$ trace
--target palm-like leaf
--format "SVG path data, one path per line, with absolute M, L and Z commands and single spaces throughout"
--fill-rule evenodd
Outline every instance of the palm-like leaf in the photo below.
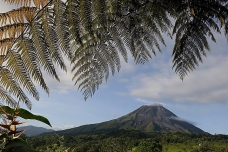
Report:
M 4 101 L 9 105 L 13 107 L 15 107 L 17 102 L 9 95 L 11 94 L 8 94 L 8 91 L 4 89 L 4 88 L 0 86 L 0 99 Z
M 14 77 L 11 72 L 7 69 L 5 68 L 1 68 L 0 71 L 0 81 L 1 87 L 2 87 L 6 90 L 11 94 L 19 99 L 19 101 L 21 101 L 25 103 L 30 110 L 31 108 L 31 104 L 32 106 L 31 102 L 25 94 L 18 83 L 16 82 L 18 81 L 15 81 Z
M 214 29 L 216 32 L 221 33 L 220 28 L 224 23 L 224 19 L 228 17 L 228 11 L 223 4 L 225 1 L 220 2 L 215 0 L 210 2 L 206 1 L 202 1 L 198 2 L 192 1 L 177 4 L 177 11 L 180 11 L 180 14 L 176 21 L 175 26 L 172 33 L 176 33 L 176 38 L 175 45 L 173 51 L 173 61 L 176 73 L 179 73 L 181 79 L 183 79 L 190 71 L 194 69 L 198 66 L 198 62 L 203 62 L 201 55 L 206 56 L 206 50 L 210 50 L 209 43 L 208 45 L 207 37 L 211 37 L 212 41 L 216 42 L 215 38 L 211 29 Z M 220 18 L 219 22 L 215 20 Z
M 70 61 L 73 57 L 73 55 L 72 51 L 69 46 L 70 46 L 70 40 L 69 25 L 67 21 L 67 16 L 65 12 L 66 10 L 66 4 L 60 0 L 57 0 L 53 1 L 54 8 L 53 6 L 54 15 L 54 19 L 55 29 L 57 36 L 58 43 L 61 50 L 66 56 Z
M 8 69 L 10 74 L 17 83 L 19 88 L 23 87 L 35 97 L 38 95 L 32 81 L 33 80 L 39 83 L 44 90 L 49 93 L 40 68 L 42 68 L 55 79 L 60 80 L 56 72 L 55 65 L 66 71 L 67 70 L 62 57 L 63 53 L 70 60 L 73 66 L 72 71 L 74 74 L 73 79 L 78 86 L 79 90 L 83 91 L 85 99 L 92 95 L 97 90 L 104 80 L 108 80 L 110 73 L 113 75 L 121 68 L 120 57 L 121 55 L 126 63 L 128 59 L 128 49 L 136 63 L 147 63 L 152 57 L 152 53 L 156 56 L 156 50 L 162 52 L 160 44 L 165 45 L 163 34 L 171 35 L 172 26 L 171 19 L 175 19 L 175 24 L 173 28 L 173 35 L 176 34 L 176 38 L 173 53 L 173 66 L 182 79 L 201 62 L 203 62 L 202 55 L 206 56 L 206 50 L 210 50 L 207 39 L 210 38 L 216 42 L 212 29 L 216 32 L 221 33 L 221 28 L 225 26 L 225 33 L 228 38 L 228 2 L 225 0 L 203 0 L 199 1 L 191 0 L 187 1 L 181 0 L 155 0 L 151 1 L 147 0 L 77 0 L 68 0 L 64 2 L 61 0 L 32 0 L 4 0 L 11 4 L 20 4 L 24 7 L 1 14 L 0 19 L 1 24 L 0 31 L 0 64 L 5 66 L 4 69 Z M 19 66 L 12 63 L 14 57 L 16 60 Z M 19 75 L 14 77 L 16 71 L 21 71 Z M 32 1 L 36 6 L 31 8 Z M 3 89 L 9 91 L 4 84 Z M 11 24 L 6 25 L 7 21 Z
M 11 51 L 10 51 L 6 57 L 7 62 L 6 63 L 6 68 L 9 69 L 10 73 L 14 76 L 14 80 L 20 84 L 21 84 L 21 86 L 27 90 L 28 90 L 28 92 L 38 100 L 39 100 L 39 94 L 36 89 L 32 81 L 31 80 L 30 76 L 27 70 L 21 57 L 17 52 Z
M 37 50 L 39 56 L 38 57 L 39 62 L 44 68 L 44 70 L 48 72 L 48 73 L 59 81 L 59 78 L 56 72 L 53 61 L 52 60 L 51 53 L 49 49 L 49 47 L 46 41 L 43 29 L 42 30 L 42 25 L 39 23 L 34 21 L 31 26 L 30 33 L 31 34 L 34 46 Z
M 49 89 L 46 84 L 43 77 L 40 67 L 40 64 L 38 58 L 39 55 L 36 48 L 34 47 L 32 39 L 26 38 L 28 37 L 24 37 L 17 40 L 16 46 L 15 48 L 20 51 L 19 52 L 27 70 L 28 70 L 30 75 L 33 79 L 34 81 L 39 83 L 42 88 L 49 94 Z

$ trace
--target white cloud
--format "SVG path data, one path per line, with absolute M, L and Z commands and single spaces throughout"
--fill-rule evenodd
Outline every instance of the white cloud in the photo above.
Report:
M 214 102 L 219 102 L 223 103 L 228 102 L 228 69 L 227 71 L 228 63 L 228 58 L 227 45 L 226 41 L 222 35 L 216 35 L 217 39 L 217 44 L 213 43 L 210 43 L 211 51 L 207 53 L 208 57 L 203 59 L 204 63 L 200 65 L 186 77 L 183 82 L 179 78 L 178 74 L 176 74 L 172 68 L 172 62 L 171 51 L 173 47 L 173 40 L 167 40 L 167 47 L 163 49 L 163 54 L 158 53 L 156 57 L 150 62 L 142 66 L 135 66 L 135 63 L 130 62 L 131 66 L 135 68 L 132 73 L 127 77 L 126 86 L 129 91 L 128 93 L 124 92 L 119 93 L 119 95 L 125 96 L 129 95 L 135 97 L 139 102 L 148 103 L 152 101 L 160 102 L 165 101 L 188 102 L 199 102 L 203 103 Z
M 206 59 L 204 59 L 205 63 L 199 66 L 201 67 L 192 72 L 185 78 L 183 82 L 179 79 L 178 75 L 174 74 L 174 72 L 171 68 L 172 64 L 171 61 L 167 62 L 162 59 L 158 63 L 154 62 L 152 65 L 152 69 L 150 73 L 138 74 L 133 78 L 131 82 L 132 84 L 130 88 L 130 95 L 131 95 L 137 98 L 146 98 L 151 100 L 162 101 L 168 100 L 182 102 L 203 102 L 201 103 L 210 102 L 226 102 L 228 99 L 228 69 L 227 71 L 228 63 L 228 56 L 226 52 L 225 56 L 223 51 L 217 55 L 213 53 Z
M 60 130 L 70 129 L 76 127 L 73 125 L 67 125 L 63 126 L 53 126 L 52 129 L 57 131 Z
M 60 82 L 59 82 L 55 79 L 54 79 L 47 74 L 45 73 L 47 72 L 43 72 L 43 77 L 44 77 L 47 84 L 47 85 L 51 91 L 52 93 L 52 91 L 56 91 L 62 94 L 64 94 L 68 92 L 70 90 L 77 90 L 77 86 L 74 86 L 75 81 L 73 80 L 72 82 L 73 73 L 71 73 L 71 68 L 73 67 L 70 67 L 70 63 L 66 60 L 65 61 L 66 64 L 68 68 L 67 74 L 65 71 L 63 71 L 56 66 L 56 70 L 59 78 L 60 78 Z
M 193 125 L 197 125 L 197 123 L 193 121 L 191 121 L 178 117 L 169 117 L 169 119 L 171 119 L 179 121 L 187 122 Z
M 157 105 L 155 104 L 161 105 L 165 107 L 171 106 L 169 104 L 162 102 L 155 102 L 150 100 L 146 100 L 141 98 L 136 98 L 137 101 L 143 103 L 145 104 L 143 105 Z

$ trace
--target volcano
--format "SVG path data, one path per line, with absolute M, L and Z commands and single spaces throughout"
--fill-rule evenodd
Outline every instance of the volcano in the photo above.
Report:
M 204 133 L 204 131 L 185 120 L 180 118 L 170 111 L 162 106 L 161 104 L 153 104 L 151 105 L 144 105 L 128 114 L 119 118 L 104 122 L 95 124 L 84 125 L 79 127 L 58 131 L 56 132 L 60 135 L 76 135 L 80 134 L 99 133 L 103 133 L 107 132 L 121 129 L 130 130 L 139 130 L 145 132 L 173 132 L 194 133 Z

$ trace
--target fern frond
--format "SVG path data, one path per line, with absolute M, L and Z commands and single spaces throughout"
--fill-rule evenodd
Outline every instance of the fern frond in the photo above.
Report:
M 135 60 L 136 64 L 143 64 L 149 61 L 149 58 L 148 57 L 152 58 L 149 52 L 146 47 L 143 43 L 143 42 L 139 40 L 135 42 L 135 48 L 137 49 L 135 49 L 137 53 L 135 57 Z
M 97 48 L 97 52 L 94 57 L 94 59 L 98 64 L 99 65 L 100 63 L 100 67 L 101 71 L 99 72 L 103 73 L 102 76 L 104 73 L 104 77 L 106 81 L 108 80 L 109 76 L 109 67 L 111 67 L 112 70 L 114 68 L 110 66 L 112 66 L 113 66 L 111 61 L 113 60 L 109 61 L 110 60 L 106 59 L 107 57 L 104 55 L 107 53 L 106 50 L 102 50 L 102 47 L 104 46 L 102 46 Z
M 11 4 L 17 5 L 30 6 L 32 1 L 33 0 L 2 0 L 5 2 Z
M 117 23 L 116 27 L 114 23 L 114 25 L 111 29 L 110 27 L 110 31 L 109 31 L 112 38 L 113 45 L 117 48 L 118 52 L 120 52 L 120 53 L 125 61 L 126 63 L 128 60 L 127 51 L 125 46 L 121 37 L 121 32 L 122 32 L 120 28 L 118 27 L 118 23 Z
M 29 24 L 25 23 L 18 23 L 16 24 L 12 24 L 4 26 L 1 26 L 0 29 L 0 40 L 3 40 L 5 38 L 15 38 L 21 35 L 22 33 L 25 29 L 25 27 Z
M 32 2 L 33 2 L 36 7 L 39 8 L 39 9 L 44 7 L 48 2 L 48 0 L 2 0 L 5 1 L 7 3 L 17 5 L 27 6 L 31 6 Z
M 0 55 L 0 65 L 1 67 L 4 61 L 5 55 Z
M 66 4 L 60 0 L 55 0 L 54 2 L 53 0 L 54 9 L 53 7 L 54 15 L 54 21 L 55 29 L 57 36 L 59 46 L 61 50 L 66 56 L 69 60 L 72 60 L 73 56 L 73 53 L 71 49 L 70 48 L 70 41 L 69 34 L 70 36 L 69 27 L 68 29 L 69 25 L 67 19 L 66 8 Z
M 108 14 L 106 10 L 107 9 L 107 5 L 105 0 L 96 0 L 94 4 L 93 4 L 94 6 L 94 10 L 93 8 L 94 12 L 94 13 L 96 17 L 95 21 L 97 18 L 98 22 L 98 26 L 102 26 L 106 31 L 107 29 L 107 16 Z
M 0 85 L 0 98 L 2 103 L 3 101 L 7 103 L 7 105 L 9 105 L 13 107 L 15 107 L 17 103 L 10 95 L 11 94 L 8 94 L 7 90 L 6 90 L 2 87 Z
M 207 56 L 206 55 L 205 49 L 210 51 L 210 49 L 206 36 L 211 36 L 213 40 L 214 39 L 213 35 L 211 31 L 207 26 L 206 24 L 197 19 L 196 19 L 191 22 L 187 23 L 180 27 L 178 31 L 177 32 L 175 45 L 173 51 L 173 63 L 174 63 L 173 67 L 175 67 L 175 71 L 180 74 L 179 75 L 182 80 L 187 74 L 191 70 L 195 69 L 195 66 L 198 66 L 198 61 L 203 62 L 201 55 Z
M 79 5 L 80 11 L 79 16 L 80 14 L 80 19 L 82 23 L 83 24 L 86 31 L 87 32 L 91 34 L 92 36 L 93 34 L 93 26 L 92 22 L 93 18 L 92 5 L 92 1 L 90 0 L 84 0 L 80 1 L 80 7 Z
M 43 77 L 40 67 L 41 66 L 38 59 L 38 53 L 34 45 L 32 40 L 26 37 L 25 37 L 18 39 L 18 40 L 15 47 L 21 55 L 21 57 L 24 62 L 24 64 L 30 75 L 34 81 L 40 84 L 40 85 L 47 93 L 48 94 L 50 93 L 48 88 Z
M 28 19 L 26 20 L 30 22 L 31 22 L 32 18 L 34 17 L 37 10 L 37 8 L 35 7 L 20 7 L 22 8 L 14 9 L 5 13 L 0 13 L 0 21 L 1 25 L 3 25 L 7 23 L 8 21 L 10 24 L 15 23 L 25 23 L 24 18 Z
M 113 44 L 114 43 L 110 40 L 109 42 L 108 40 L 108 46 L 107 46 L 110 53 L 110 56 L 115 64 L 118 72 L 119 72 L 119 71 L 121 67 L 120 59 L 119 56 L 118 51 Z
M 67 71 L 67 69 L 62 57 L 61 53 L 58 46 L 57 34 L 54 28 L 54 24 L 53 15 L 51 12 L 54 10 L 50 9 L 47 8 L 43 10 L 41 21 L 42 25 L 42 29 L 44 33 L 42 34 L 44 34 L 43 38 L 44 38 L 47 45 L 47 49 L 49 50 L 52 60 L 62 69 L 65 71 Z
M 69 35 L 70 33 L 70 39 L 72 43 L 77 43 L 75 44 L 71 44 L 75 46 L 82 44 L 81 35 L 82 31 L 83 32 L 82 28 L 83 30 L 81 23 L 79 15 L 80 7 L 80 3 L 79 1 L 69 0 L 68 1 L 68 3 L 66 11 L 68 19 L 70 32 Z M 75 47 L 71 47 L 73 46 L 70 47 L 73 48 L 73 51 Z
M 17 54 L 19 53 L 13 51 L 9 51 L 9 52 L 6 57 L 6 68 L 10 70 L 10 71 L 14 77 L 15 81 L 16 81 L 32 95 L 37 100 L 39 100 L 39 94 L 29 75 L 29 74 L 24 64 L 24 62 L 21 58 L 20 54 Z
M 38 59 L 39 63 L 43 66 L 45 71 L 47 71 L 47 73 L 54 77 L 59 81 L 60 81 L 55 69 L 54 64 L 53 64 L 51 56 L 52 56 L 49 50 L 47 42 L 45 40 L 45 36 L 42 29 L 42 25 L 40 23 L 34 22 L 33 22 L 30 28 L 30 34 L 31 34 L 34 45 L 34 46 L 37 50 L 38 54 Z
M 15 81 L 14 77 L 10 71 L 9 70 L 5 68 L 1 68 L 0 71 L 0 83 L 1 87 L 2 87 L 10 93 L 8 94 L 12 94 L 14 96 L 20 101 L 24 102 L 29 109 L 31 109 L 32 104 L 31 102 L 20 87 L 18 83 L 16 82 L 18 81 Z
M 6 55 L 9 49 L 9 47 L 10 49 L 12 45 L 15 39 L 16 38 L 6 38 L 2 40 L 0 40 L 0 55 Z
M 99 53 L 102 58 L 103 58 L 104 62 L 106 62 L 108 65 L 107 69 L 108 68 L 107 70 L 106 68 L 106 81 L 108 80 L 109 70 L 110 69 L 112 73 L 112 75 L 114 75 L 117 68 L 118 71 L 118 64 L 116 64 L 116 62 L 112 55 L 112 51 L 114 51 L 106 44 L 109 44 L 104 42 L 106 41 L 104 41 L 102 42 L 101 43 L 98 49 L 100 50 Z

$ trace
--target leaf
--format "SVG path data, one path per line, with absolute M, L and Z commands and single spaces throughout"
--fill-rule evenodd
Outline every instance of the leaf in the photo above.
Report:
M 26 142 L 21 139 L 15 139 L 6 144 L 5 149 L 8 151 L 23 152 L 37 152 L 31 148 Z
M 7 62 L 7 66 L 6 66 L 10 71 L 14 77 L 14 78 L 20 85 L 21 86 L 25 89 L 37 100 L 39 100 L 39 94 L 29 74 L 29 72 L 25 66 L 23 59 L 22 59 L 20 54 L 16 52 L 12 51 L 10 51 L 7 56 L 6 58 Z
M 51 127 L 52 127 L 48 119 L 44 117 L 39 115 L 35 115 L 26 110 L 22 108 L 20 108 L 16 110 L 18 113 L 17 117 L 18 116 L 19 116 L 25 119 L 31 119 L 39 121 L 44 123 L 50 126 Z
M 31 21 L 31 17 L 32 19 L 35 14 L 37 9 L 36 7 L 29 7 L 23 6 L 25 7 L 21 7 L 17 9 L 14 9 L 5 13 L 1 13 L 0 16 L 0 23 L 1 25 L 6 24 L 9 22 L 10 24 L 15 23 L 24 23 L 24 18 L 25 18 L 29 21 Z
M 21 87 L 19 86 L 18 82 L 14 79 L 14 75 L 9 71 L 10 70 L 4 67 L 0 71 L 0 85 L 6 90 L 10 93 L 11 96 L 15 96 L 18 100 L 24 102 L 29 109 L 31 109 L 32 105 L 30 100 L 29 99 L 25 94 Z
M 25 119 L 31 119 L 39 121 L 44 123 L 50 126 L 51 127 L 52 127 L 48 119 L 42 116 L 36 115 L 33 114 L 26 110 L 22 108 L 20 108 L 16 109 L 16 111 L 13 109 L 7 106 L 1 106 L 0 109 L 0 114 L 4 114 L 8 113 L 9 114 L 13 114 L 15 112 L 17 115 L 18 116 Z
M 7 136 L 6 132 L 5 134 L 4 132 L 1 136 L 0 134 L 0 139 L 6 138 Z
M 4 100 L 6 104 L 12 106 L 13 108 L 16 104 L 16 102 L 10 95 L 7 91 L 8 90 L 5 90 L 1 85 L 0 87 L 0 96 L 2 103 Z
M 7 106 L 1 106 L 0 109 L 0 114 L 13 114 L 14 113 L 14 109 L 11 108 Z

